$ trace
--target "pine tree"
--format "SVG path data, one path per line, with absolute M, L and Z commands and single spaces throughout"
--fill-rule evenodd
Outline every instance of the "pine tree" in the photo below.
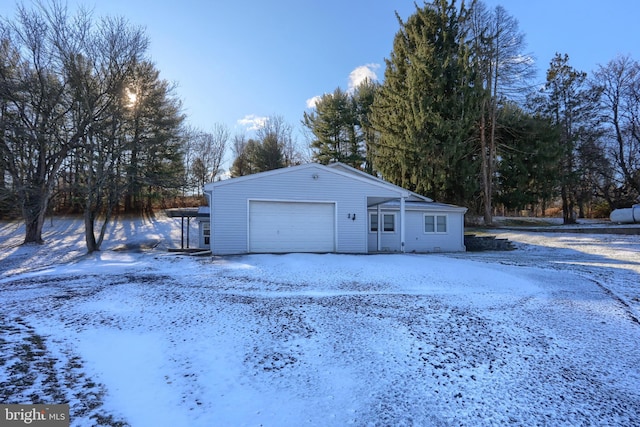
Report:
M 231 170 L 231 178 L 285 167 L 300 163 L 300 157 L 292 137 L 292 129 L 281 116 L 272 116 L 267 119 L 263 126 L 256 131 L 256 139 L 245 140 L 244 136 L 235 136 L 233 149 L 235 157 Z
M 394 48 L 390 59 L 386 60 L 385 80 L 376 95 L 372 109 L 371 123 L 380 136 L 375 144 L 374 166 L 387 180 L 417 192 L 449 202 L 462 203 L 476 191 L 478 170 L 472 142 L 473 130 L 478 117 L 482 89 L 472 69 L 466 31 L 469 14 L 463 5 L 459 10 L 446 0 L 438 0 L 419 9 L 404 23 L 399 19 L 401 27 L 394 40 Z
M 558 129 L 558 135 L 557 144 L 561 152 L 557 170 L 563 209 L 563 222 L 568 225 L 576 222 L 576 210 L 578 203 L 580 171 L 579 166 L 579 150 L 582 144 L 589 142 L 594 130 L 599 127 L 595 111 L 596 102 L 593 98 L 594 93 L 586 88 L 586 73 L 576 70 L 569 65 L 569 55 L 556 54 L 550 64 L 547 74 L 547 82 L 543 91 L 537 102 L 537 108 L 539 113 L 549 118 Z
M 352 95 L 354 106 L 356 119 L 361 135 L 362 150 L 364 151 L 364 170 L 370 174 L 374 174 L 373 163 L 373 148 L 376 138 L 376 133 L 371 123 L 370 117 L 372 107 L 379 85 L 367 78 L 359 85 L 355 89 Z
M 332 94 L 324 94 L 317 103 L 313 113 L 304 113 L 303 123 L 308 127 L 316 138 L 311 142 L 311 147 L 314 152 L 314 160 L 326 165 L 333 162 L 342 162 L 357 168 L 361 168 L 364 158 L 360 144 L 362 138 L 357 128 L 356 105 L 352 97 L 346 92 L 337 87 Z
M 154 201 L 160 199 L 164 190 L 176 190 L 181 187 L 184 174 L 184 166 L 181 147 L 180 128 L 185 116 L 181 113 L 181 102 L 173 95 L 172 86 L 165 80 L 161 79 L 159 71 L 150 62 L 142 62 L 136 67 L 135 74 L 129 83 L 132 96 L 125 125 L 125 136 L 128 146 L 128 158 L 125 162 L 126 177 L 125 212 L 133 212 L 150 211 Z
M 248 175 L 259 172 L 256 162 L 256 152 L 259 148 L 259 142 L 253 139 L 244 140 L 244 137 L 236 137 L 234 144 L 234 152 L 236 156 L 230 171 L 231 178 Z
M 496 198 L 505 208 L 513 210 L 520 210 L 540 204 L 543 211 L 547 203 L 556 196 L 557 180 L 556 168 L 560 152 L 557 145 L 557 128 L 546 118 L 532 115 L 527 113 L 512 103 L 508 103 L 499 110 L 497 133 L 496 138 L 502 142 L 499 147 L 497 167 Z

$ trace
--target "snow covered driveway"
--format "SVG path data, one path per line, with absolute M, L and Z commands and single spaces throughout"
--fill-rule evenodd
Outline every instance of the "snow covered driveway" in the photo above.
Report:
M 640 325 L 638 321 L 640 262 L 638 236 L 618 236 L 590 251 L 585 241 L 576 247 L 562 243 L 567 235 L 546 236 L 522 233 L 509 235 L 521 248 L 514 252 L 443 255 L 270 255 L 212 258 L 193 258 L 168 254 L 159 250 L 136 253 L 105 251 L 95 256 L 39 268 L 35 273 L 0 255 L 0 292 L 2 328 L 0 332 L 0 389 L 3 401 L 30 403 L 37 398 L 48 403 L 71 402 L 72 425 L 191 426 L 339 426 L 636 425 L 640 417 Z M 24 354 L 24 342 L 30 343 L 33 355 Z

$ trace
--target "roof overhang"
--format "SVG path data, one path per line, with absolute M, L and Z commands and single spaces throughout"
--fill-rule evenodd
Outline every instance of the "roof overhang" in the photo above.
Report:
M 200 218 L 209 217 L 209 207 L 188 207 L 186 208 L 172 208 L 164 210 L 168 216 L 174 218 L 178 217 L 183 218 Z
M 443 203 L 433 202 L 415 201 L 407 200 L 405 203 L 405 210 L 410 211 L 412 210 L 417 211 L 452 212 L 461 213 L 465 213 L 469 210 L 467 208 Z M 387 210 L 400 210 L 400 202 L 396 199 L 392 200 L 388 200 L 380 204 L 380 208 Z M 370 205 L 367 207 L 371 207 L 375 205 Z
M 406 202 L 437 203 L 425 196 L 415 193 L 396 185 L 342 163 L 336 162 L 328 165 L 324 165 L 317 163 L 310 163 L 283 168 L 257 173 L 250 175 L 218 181 L 205 184 L 204 189 L 205 194 L 212 195 L 215 188 L 234 184 L 240 182 L 252 180 L 291 172 L 292 170 L 317 169 L 336 174 L 377 186 L 394 192 L 398 195 L 394 197 L 368 197 L 367 204 L 369 207 L 404 198 Z M 456 209 L 466 212 L 467 208 L 451 205 L 439 204 L 443 210 L 446 206 L 450 211 Z

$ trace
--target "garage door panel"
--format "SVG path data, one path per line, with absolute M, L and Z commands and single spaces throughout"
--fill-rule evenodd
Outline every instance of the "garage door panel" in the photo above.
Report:
M 335 203 L 284 202 L 250 201 L 249 210 L 249 252 L 273 253 L 294 252 L 335 252 Z

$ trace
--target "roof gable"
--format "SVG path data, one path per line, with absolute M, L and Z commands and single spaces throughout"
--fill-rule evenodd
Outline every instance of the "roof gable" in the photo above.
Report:
M 235 183 L 264 178 L 265 177 L 274 175 L 285 174 L 294 170 L 298 170 L 310 168 L 321 165 L 313 163 L 308 163 L 306 164 L 293 166 L 276 169 L 233 178 L 207 183 L 204 187 L 205 191 L 210 190 L 217 187 L 236 184 Z
M 306 169 L 316 169 L 339 175 L 347 178 L 357 180 L 369 184 L 397 192 L 399 197 L 411 197 L 414 193 L 395 185 L 365 173 L 349 167 L 343 164 L 332 164 L 344 166 L 343 167 L 327 166 L 315 162 L 306 164 L 282 168 L 253 174 L 205 184 L 204 191 L 211 191 L 218 187 L 230 185 L 251 180 L 262 179 L 271 176 L 289 173 Z M 430 201 L 430 199 L 425 200 L 426 198 L 419 196 L 421 200 Z
M 400 197 L 405 197 L 407 201 L 435 203 L 433 199 L 408 190 L 345 164 L 340 162 L 336 162 L 328 165 L 324 165 L 317 163 L 309 163 L 272 170 L 205 184 L 204 191 L 213 191 L 215 188 L 251 180 L 260 179 L 271 176 L 289 173 L 306 169 L 316 169 L 333 173 L 352 179 L 371 184 L 389 190 L 396 191 Z M 447 205 L 453 207 L 455 205 Z

